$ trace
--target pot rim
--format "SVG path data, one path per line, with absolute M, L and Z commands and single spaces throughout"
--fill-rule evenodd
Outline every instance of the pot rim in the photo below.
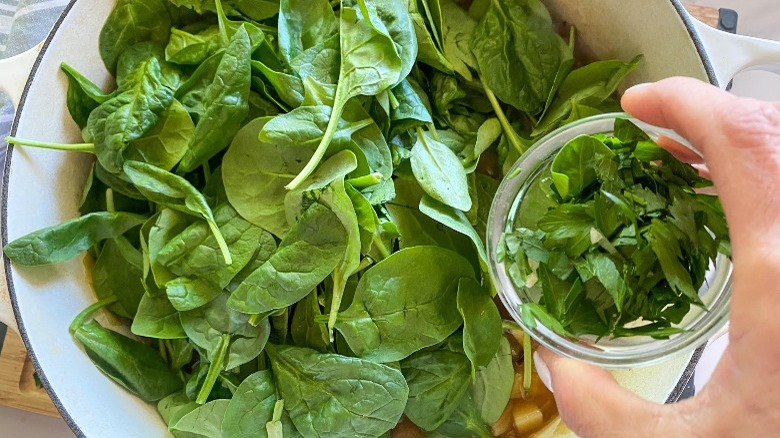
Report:
M 64 406 L 58 395 L 51 386 L 42 367 L 39 362 L 30 342 L 20 311 L 16 296 L 11 269 L 11 261 L 3 256 L 6 281 L 9 294 L 19 332 L 34 368 L 37 373 L 44 388 L 64 421 L 79 438 L 86 436 L 70 413 Z M 15 136 L 30 87 L 46 52 L 60 27 L 77 0 L 70 0 L 63 10 L 45 39 L 41 49 L 33 65 L 14 115 L 10 135 Z M 714 67 L 701 39 L 695 29 L 694 23 L 684 8 L 680 0 L 669 0 L 672 4 L 682 21 L 698 53 L 711 84 L 719 86 L 715 73 Z M 4 247 L 8 242 L 7 216 L 8 210 L 8 182 L 14 149 L 14 145 L 8 145 L 3 170 L 2 184 L 0 195 L 0 238 Z M 665 403 L 672 403 L 678 401 L 691 379 L 705 348 L 706 344 L 696 349 L 682 374 L 680 379 L 667 398 Z

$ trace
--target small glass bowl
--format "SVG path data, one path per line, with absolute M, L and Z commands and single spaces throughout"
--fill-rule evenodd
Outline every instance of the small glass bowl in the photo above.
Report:
M 686 330 L 662 340 L 644 336 L 620 338 L 603 338 L 596 341 L 596 336 L 581 336 L 577 341 L 558 335 L 537 320 L 535 329 L 528 326 L 522 320 L 518 305 L 528 302 L 536 302 L 529 296 L 527 288 L 517 288 L 511 280 L 504 263 L 497 260 L 497 254 L 502 234 L 513 229 L 525 200 L 540 196 L 538 192 L 534 195 L 534 183 L 548 168 L 557 152 L 572 139 L 581 135 L 598 134 L 612 135 L 615 118 L 629 119 L 656 141 L 661 137 L 666 137 L 677 142 L 701 157 L 699 152 L 675 132 L 650 125 L 637 120 L 624 113 L 612 113 L 585 118 L 557 130 L 542 138 L 518 160 L 501 183 L 491 207 L 487 227 L 487 247 L 492 281 L 506 309 L 516 322 L 539 343 L 558 354 L 606 368 L 629 368 L 659 363 L 675 355 L 690 351 L 703 344 L 727 323 L 732 286 L 732 264 L 726 256 L 719 255 L 714 266 L 710 267 L 699 295 L 706 309 L 694 306 L 677 327 Z

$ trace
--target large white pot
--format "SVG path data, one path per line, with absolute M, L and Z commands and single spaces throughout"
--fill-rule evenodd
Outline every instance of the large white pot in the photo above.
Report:
M 102 375 L 73 341 L 68 332 L 68 325 L 76 314 L 95 300 L 82 257 L 66 263 L 35 268 L 13 266 L 4 259 L 7 290 L 0 292 L 0 319 L 21 334 L 43 383 L 63 417 L 77 435 L 93 437 L 167 437 L 168 433 L 154 406 L 143 402 Z M 723 86 L 740 70 L 767 65 L 776 69 L 780 60 L 780 46 L 766 41 L 729 35 L 712 30 L 688 16 L 676 0 L 547 0 L 554 16 L 576 26 L 581 47 L 589 57 L 630 59 L 641 52 L 647 59 L 629 79 L 630 83 L 650 81 L 674 75 L 688 75 Z M 99 57 L 97 44 L 99 31 L 114 3 L 110 0 L 72 0 L 42 46 L 31 52 L 0 62 L 0 84 L 11 96 L 18 109 L 11 135 L 60 142 L 76 141 L 80 138 L 78 129 L 67 113 L 65 101 L 66 79 L 58 67 L 65 61 L 106 89 L 112 82 Z M 82 187 L 88 172 L 90 156 L 27 148 L 10 148 L 7 155 L 2 196 L 2 245 L 27 233 L 77 216 Z M 689 378 L 698 356 L 690 353 L 654 367 L 615 372 L 622 384 L 644 397 L 661 402 L 675 398 Z

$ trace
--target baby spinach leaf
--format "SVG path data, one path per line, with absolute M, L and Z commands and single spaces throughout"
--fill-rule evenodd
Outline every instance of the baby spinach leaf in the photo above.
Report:
M 182 159 L 195 132 L 195 126 L 189 114 L 182 104 L 174 99 L 171 104 L 162 116 L 161 120 L 143 137 L 130 142 L 127 152 L 127 159 L 138 161 L 143 161 L 169 171 Z
M 157 260 L 177 275 L 185 277 L 206 279 L 219 290 L 227 286 L 236 274 L 247 265 L 264 239 L 272 239 L 271 235 L 263 236 L 268 233 L 243 219 L 229 204 L 225 203 L 213 209 L 215 221 L 228 247 L 233 263 L 226 265 L 222 257 L 219 246 L 206 223 L 201 221 L 194 223 L 170 240 L 157 254 Z
M 168 41 L 171 25 L 169 14 L 162 0 L 118 0 L 102 28 L 99 38 L 99 49 L 101 57 L 106 67 L 110 72 L 114 73 L 119 56 L 128 48 L 136 43 L 150 40 L 164 44 Z
M 399 83 L 410 71 L 416 57 L 417 46 L 413 27 L 407 10 L 401 0 L 391 0 L 374 4 L 359 0 L 357 9 L 343 5 L 340 14 L 340 27 L 341 63 L 339 77 L 330 120 L 323 136 L 312 157 L 300 173 L 288 184 L 288 188 L 296 188 L 313 172 L 325 154 L 333 137 L 347 101 L 353 97 L 361 95 L 375 95 Z M 379 60 L 373 55 L 379 51 L 385 55 Z
M 234 35 L 221 58 L 215 72 L 213 81 L 204 91 L 204 110 L 197 124 L 188 149 L 179 166 L 181 171 L 189 172 L 201 165 L 228 145 L 248 113 L 248 102 L 251 76 L 250 59 L 251 54 L 249 36 L 242 26 Z
M 82 345 L 87 355 L 99 370 L 119 384 L 145 401 L 156 401 L 183 388 L 183 382 L 175 372 L 169 368 L 160 356 L 157 351 L 146 345 L 115 332 L 104 328 L 94 320 L 77 327 L 72 336 Z
M 476 371 L 476 377 L 471 389 L 474 403 L 483 421 L 487 424 L 493 424 L 499 419 L 510 399 L 514 378 L 514 370 L 510 345 L 507 339 L 501 336 L 498 350 L 486 367 L 478 367 Z
M 391 126 L 390 137 L 394 134 L 405 132 L 416 127 L 434 123 L 431 114 L 430 103 L 427 95 L 418 82 L 410 77 L 408 77 L 392 89 L 393 95 L 398 102 L 398 105 L 390 111 Z
M 71 66 L 63 62 L 60 67 L 68 78 L 67 105 L 70 114 L 76 124 L 82 129 L 87 125 L 89 114 L 96 108 L 110 98 L 110 95 L 105 95 L 100 88 L 78 72 Z
M 259 89 L 271 99 L 274 95 L 268 92 L 268 88 L 272 89 L 281 101 L 288 107 L 295 108 L 301 105 L 304 97 L 304 88 L 301 80 L 297 77 L 284 72 L 280 65 L 279 70 L 273 69 L 260 60 L 252 60 L 251 65 L 253 73 L 259 73 L 261 77 L 253 76 L 253 85 L 263 88 Z
M 427 431 L 433 431 L 444 423 L 453 413 L 469 388 L 470 378 L 470 365 L 469 360 L 464 354 L 445 350 L 422 350 L 401 361 L 401 370 L 409 387 L 409 398 L 404 413 L 416 425 Z
M 277 250 L 264 264 L 245 279 L 232 294 L 229 301 L 230 309 L 249 314 L 259 314 L 285 308 L 301 300 L 333 271 L 343 258 L 346 242 L 346 232 L 335 213 L 320 204 L 315 203 L 304 212 L 282 241 Z
M 310 79 L 323 84 L 331 85 L 338 83 L 340 59 L 340 38 L 337 33 L 317 44 L 309 48 L 292 60 L 290 64 L 292 69 L 303 80 Z M 335 87 L 334 92 L 331 96 L 335 95 Z
M 671 226 L 657 219 L 653 219 L 645 236 L 649 242 L 659 261 L 665 277 L 669 284 L 675 291 L 688 297 L 696 303 L 700 301 L 697 291 L 694 287 L 689 273 L 685 268 L 680 261 L 682 254 L 679 241 L 674 235 Z
M 576 138 L 564 146 L 554 158 L 551 168 L 552 179 L 558 193 L 563 199 L 567 199 L 578 196 L 585 188 L 597 179 L 596 167 L 597 161 L 615 156 L 613 152 L 601 141 L 591 136 L 582 136 Z
M 160 339 L 186 339 L 187 337 L 181 323 L 178 311 L 173 307 L 168 299 L 165 295 L 153 296 L 145 293 L 141 298 L 135 318 L 133 320 L 131 328 L 132 333 L 138 336 Z M 177 369 L 184 365 L 176 366 L 172 364 L 173 368 Z
M 345 189 L 344 177 L 357 167 L 355 155 L 349 151 L 341 151 L 330 158 L 319 167 L 304 184 L 301 188 L 291 191 L 287 196 L 285 202 L 288 206 L 288 222 L 295 222 L 303 209 L 314 200 L 324 205 L 336 215 L 346 231 L 347 235 L 345 250 L 341 261 L 332 272 L 333 286 L 331 298 L 331 306 L 328 327 L 332 329 L 337 317 L 347 280 L 357 268 L 360 262 L 361 241 L 358 220 L 351 200 Z
M 259 135 L 259 141 L 289 147 L 309 147 L 313 149 L 323 134 L 325 130 L 331 115 L 331 108 L 323 105 L 315 106 L 301 106 L 285 114 L 281 114 L 269 120 L 262 129 Z M 361 120 L 348 121 L 343 119 L 339 125 L 336 135 L 340 138 L 349 138 L 354 133 L 374 123 L 367 115 Z
M 166 60 L 172 63 L 186 65 L 200 65 L 203 61 L 221 48 L 220 32 L 218 26 L 211 26 L 196 33 L 190 33 L 182 29 L 171 28 L 171 34 L 165 49 L 165 56 Z
M 284 406 L 292 421 L 303 436 L 321 436 L 325 435 L 365 437 L 380 436 L 395 426 L 402 416 L 409 392 L 408 386 L 401 372 L 396 368 L 359 359 L 333 354 L 324 354 L 305 348 L 269 345 L 267 349 L 278 389 L 285 402 Z
M 478 367 L 487 366 L 494 357 L 499 347 L 503 334 L 501 319 L 495 304 L 488 291 L 475 281 L 469 278 L 461 278 L 458 288 L 457 299 L 457 308 L 464 321 L 463 336 L 463 346 L 466 355 L 471 362 L 474 370 Z
M 223 159 L 223 177 L 227 196 L 232 206 L 248 221 L 272 233 L 278 237 L 284 236 L 289 228 L 284 206 L 284 199 L 287 193 L 284 187 L 302 168 L 303 164 L 311 157 L 311 151 L 305 148 L 286 147 L 259 141 L 258 136 L 268 119 L 256 119 L 246 125 L 238 132 Z
M 549 109 L 534 130 L 532 136 L 541 136 L 560 126 L 560 122 L 570 116 L 574 105 L 583 105 L 593 107 L 597 106 L 614 94 L 620 82 L 640 64 L 643 58 L 641 54 L 628 63 L 618 60 L 597 61 L 570 72 L 563 81 Z
M 352 350 L 361 358 L 378 362 L 389 362 L 400 360 L 421 349 L 443 341 L 462 324 L 455 301 L 458 280 L 462 277 L 474 278 L 473 269 L 467 260 L 452 251 L 436 247 L 414 247 L 400 250 L 368 269 L 360 279 L 352 304 L 346 311 L 340 313 L 335 328 L 344 336 Z
M 477 62 L 471 48 L 471 41 L 474 33 L 477 26 L 477 22 L 467 14 L 467 12 L 454 2 L 450 0 L 441 0 L 443 44 L 443 52 L 446 58 L 452 65 L 454 71 L 470 82 L 474 78 L 470 69 L 477 69 Z
M 470 438 L 474 437 L 483 438 L 491 438 L 493 435 L 488 427 L 481 418 L 479 413 L 476 408 L 471 394 L 468 391 L 462 399 L 451 417 L 450 417 L 435 431 L 443 436 L 455 438 Z
M 273 419 L 274 409 L 278 399 L 270 370 L 264 370 L 250 375 L 240 384 L 229 403 L 222 422 L 221 433 L 223 438 L 262 438 L 269 437 L 266 430 L 266 424 Z M 299 435 L 286 413 L 281 416 L 284 437 L 293 437 Z
M 293 60 L 307 50 L 326 40 L 338 32 L 339 22 L 335 15 L 331 6 L 327 0 L 281 0 L 278 22 L 279 32 L 279 50 L 287 65 L 291 66 Z
M 138 66 L 131 76 L 127 78 L 115 96 L 105 101 L 90 114 L 87 125 L 88 132 L 92 135 L 95 146 L 95 153 L 99 162 L 108 172 L 116 174 L 122 170 L 123 154 L 130 141 L 143 137 L 158 121 L 173 99 L 173 91 L 163 84 L 159 63 L 156 58 L 150 58 Z
M 223 290 L 209 279 L 203 278 L 197 278 L 179 277 L 170 281 L 165 284 L 165 292 L 170 302 L 175 309 L 179 311 L 187 311 L 195 309 L 209 303 L 219 295 Z
M 257 326 L 249 324 L 249 316 L 232 310 L 227 305 L 229 293 L 222 293 L 206 305 L 197 309 L 181 313 L 181 321 L 187 335 L 194 344 L 205 350 L 208 358 L 213 362 L 217 360 L 218 347 L 223 337 L 228 337 L 223 370 L 230 370 L 254 359 L 263 351 L 270 333 L 270 325 L 267 319 L 263 319 Z
M 116 79 L 118 87 L 122 89 L 127 87 L 128 83 L 132 83 L 134 74 L 140 66 L 154 57 L 159 65 L 162 84 L 174 90 L 180 85 L 183 79 L 183 72 L 175 65 L 167 61 L 164 54 L 164 45 L 153 41 L 145 41 L 133 45 L 123 52 L 119 58 L 116 69 Z
M 435 40 L 429 29 L 423 14 L 418 8 L 418 2 L 415 0 L 410 0 L 408 3 L 410 17 L 413 23 L 418 46 L 417 60 L 445 73 L 451 74 L 453 71 L 453 67 L 449 60 L 443 55 L 441 45 Z
M 212 211 L 202 194 L 183 178 L 152 165 L 135 161 L 126 161 L 124 165 L 124 172 L 148 200 L 159 204 L 204 219 L 214 235 L 226 264 L 230 265 L 232 261 L 227 245 L 215 221 Z
M 532 115 L 542 112 L 553 87 L 556 76 L 563 61 L 572 57 L 567 43 L 554 31 L 549 13 L 540 0 L 509 0 L 507 1 L 491 1 L 488 10 L 475 29 L 471 42 L 471 48 L 476 60 L 482 80 L 498 98 L 520 110 Z
M 209 402 L 190 411 L 174 422 L 169 425 L 169 429 L 176 437 L 180 434 L 187 434 L 187 436 L 192 436 L 210 438 L 222 438 L 221 431 L 221 425 L 230 401 L 223 399 L 217 399 Z
M 139 215 L 129 213 L 101 211 L 87 214 L 67 221 L 51 227 L 44 228 L 21 237 L 4 246 L 4 253 L 11 261 L 24 265 L 38 265 L 63 262 L 69 260 L 104 240 L 120 236 L 131 229 L 140 226 L 145 222 L 146 218 Z
M 469 238 L 474 246 L 480 259 L 480 265 L 485 273 L 487 273 L 488 260 L 483 241 L 469 221 L 464 212 L 458 210 L 438 201 L 427 195 L 422 197 L 419 206 L 420 212 L 441 224 Z
M 164 287 L 166 283 L 178 277 L 159 262 L 158 257 L 159 252 L 167 243 L 171 239 L 177 235 L 182 231 L 193 221 L 191 217 L 169 208 L 162 208 L 158 214 L 156 219 L 149 230 L 148 239 L 148 248 L 150 269 L 152 273 L 157 287 L 160 288 Z
M 320 321 L 322 315 L 316 291 L 312 291 L 307 297 L 296 304 L 291 326 L 291 333 L 294 344 L 298 346 L 309 348 L 322 352 L 327 352 L 330 346 L 330 336 L 326 324 Z
M 455 154 L 443 144 L 435 140 L 418 127 L 418 141 L 412 149 L 411 162 L 412 170 L 416 179 L 427 193 L 437 200 L 460 210 L 466 211 L 471 208 L 471 199 L 468 193 L 468 186 L 465 170 Z
M 135 316 L 144 292 L 142 281 L 142 259 L 140 251 L 133 246 L 124 236 L 118 236 L 105 242 L 92 269 L 92 282 L 96 296 L 100 299 L 115 297 L 119 300 L 108 307 L 113 312 L 120 316 L 133 319 Z

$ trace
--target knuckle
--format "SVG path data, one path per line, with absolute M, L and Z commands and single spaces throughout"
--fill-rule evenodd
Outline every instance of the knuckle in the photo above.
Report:
M 780 144 L 780 108 L 773 103 L 749 99 L 741 99 L 737 104 L 730 108 L 724 108 L 721 117 L 726 135 L 733 137 L 735 146 L 745 148 L 766 147 Z

